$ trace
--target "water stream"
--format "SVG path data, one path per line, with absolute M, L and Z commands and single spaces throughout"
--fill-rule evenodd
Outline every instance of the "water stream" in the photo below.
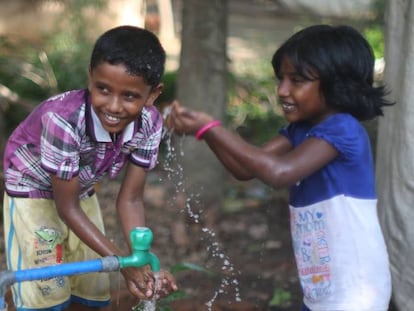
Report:
M 185 186 L 185 176 L 183 168 L 179 163 L 179 157 L 184 157 L 183 144 L 186 137 L 184 136 L 179 139 L 177 146 L 177 151 L 172 143 L 172 132 L 165 132 L 163 136 L 163 140 L 166 144 L 167 150 L 163 168 L 167 173 L 168 180 L 171 181 L 175 188 L 175 197 L 169 200 L 169 204 L 174 205 L 178 195 L 181 194 L 185 197 L 185 213 L 195 224 L 199 224 L 203 213 L 203 206 L 199 199 L 199 193 L 189 193 Z M 212 298 L 205 303 L 209 310 L 211 310 L 216 299 L 223 294 L 229 294 L 229 290 L 233 290 L 234 301 L 240 302 L 241 301 L 238 277 L 239 271 L 235 268 L 230 259 L 226 254 L 219 243 L 215 233 L 211 228 L 202 227 L 200 239 L 208 243 L 207 249 L 208 255 L 219 262 L 221 270 L 221 281 L 219 286 L 212 294 Z

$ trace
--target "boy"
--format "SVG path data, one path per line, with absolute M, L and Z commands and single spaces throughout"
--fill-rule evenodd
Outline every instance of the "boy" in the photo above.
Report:
M 105 237 L 102 218 L 94 187 L 107 173 L 111 179 L 116 177 L 128 161 L 116 205 L 125 238 L 129 241 L 129 233 L 134 227 L 145 226 L 143 196 L 146 172 L 152 169 L 156 163 L 162 128 L 162 117 L 153 104 L 163 89 L 161 79 L 164 70 L 165 52 L 155 35 L 146 30 L 130 26 L 120 26 L 104 33 L 96 42 L 90 60 L 88 89 L 70 91 L 51 98 L 39 105 L 15 130 L 9 139 L 4 156 L 4 166 L 6 189 L 4 201 L 4 227 L 8 266 L 10 270 L 15 270 L 74 261 L 83 261 L 102 256 L 127 256 L 131 252 L 121 250 Z M 109 279 L 107 273 L 92 274 L 21 283 L 13 285 L 13 298 L 17 310 L 96 310 L 109 304 Z M 148 268 L 127 268 L 121 270 L 130 292 L 139 299 L 151 298 L 154 292 L 154 279 Z M 157 292 L 162 295 L 177 290 L 174 278 L 163 270 L 161 285 Z

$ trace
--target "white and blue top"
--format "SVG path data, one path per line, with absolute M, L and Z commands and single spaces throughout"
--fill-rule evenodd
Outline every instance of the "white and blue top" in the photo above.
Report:
M 332 310 L 387 311 L 391 293 L 391 281 L 389 267 L 388 254 L 378 219 L 373 158 L 368 136 L 363 126 L 351 114 L 339 113 L 331 116 L 314 126 L 304 122 L 290 124 L 279 132 L 290 140 L 294 148 L 311 137 L 323 139 L 337 149 L 339 155 L 325 167 L 293 185 L 290 190 L 290 199 L 291 231 L 296 261 L 300 280 L 304 295 L 304 303 L 312 310 Z

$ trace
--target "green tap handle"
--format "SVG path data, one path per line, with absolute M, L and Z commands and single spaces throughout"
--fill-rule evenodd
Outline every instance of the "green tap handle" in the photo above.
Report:
M 160 264 L 159 260 L 153 253 L 149 251 L 151 244 L 153 240 L 153 233 L 149 228 L 145 227 L 137 227 L 130 231 L 130 237 L 132 249 L 132 254 L 127 257 L 118 257 L 120 268 L 133 267 L 141 267 L 149 264 L 154 272 L 158 272 L 160 269 Z

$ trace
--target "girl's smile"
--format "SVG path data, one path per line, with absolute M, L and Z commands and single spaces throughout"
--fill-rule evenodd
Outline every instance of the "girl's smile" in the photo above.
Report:
M 295 104 L 293 104 L 285 102 L 281 102 L 282 108 L 285 114 L 288 114 L 294 112 L 297 108 Z
M 284 57 L 280 70 L 277 74 L 278 80 L 279 80 L 276 89 L 285 117 L 288 122 L 308 121 L 315 124 L 319 123 L 334 111 L 331 107 L 327 105 L 323 96 L 320 90 L 320 81 L 316 78 L 308 78 L 299 73 L 293 65 L 288 57 Z

